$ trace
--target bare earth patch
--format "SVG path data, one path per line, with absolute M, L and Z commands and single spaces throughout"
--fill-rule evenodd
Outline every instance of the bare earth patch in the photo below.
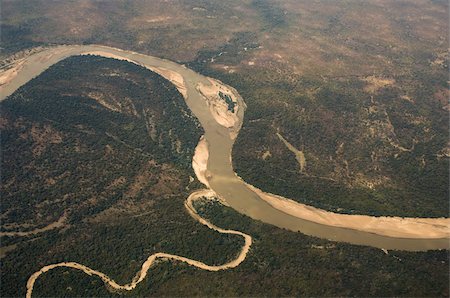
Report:
M 395 80 L 393 79 L 377 77 L 374 76 L 370 76 L 363 79 L 367 84 L 365 88 L 364 89 L 365 91 L 371 93 L 375 93 L 380 89 L 395 84 Z
M 300 168 L 300 172 L 304 172 L 304 170 L 306 166 L 306 159 L 304 153 L 296 148 L 283 137 L 280 133 L 276 133 L 279 138 L 285 145 L 295 156 Z
M 268 150 L 264 152 L 261 157 L 262 157 L 263 160 L 266 160 L 272 156 L 271 152 Z

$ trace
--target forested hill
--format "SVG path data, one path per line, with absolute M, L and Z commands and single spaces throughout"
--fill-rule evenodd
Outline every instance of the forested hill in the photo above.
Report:
M 1 210 L 2 232 L 10 232 L 1 237 L 1 292 L 4 297 L 25 296 L 27 278 L 44 265 L 69 260 L 78 262 L 107 273 L 120 283 L 129 282 L 147 257 L 154 252 L 162 251 L 220 264 L 233 257 L 243 243 L 239 237 L 222 236 L 193 220 L 184 209 L 183 202 L 192 190 L 201 186 L 189 178 L 194 176 L 191 165 L 192 156 L 202 130 L 181 96 L 170 82 L 146 69 L 127 62 L 91 56 L 78 56 L 61 61 L 18 90 L 1 104 L 1 128 L 2 168 L 1 183 L 2 206 Z M 38 297 L 42 286 L 54 295 L 72 295 L 93 296 L 92 287 L 105 292 L 103 284 L 95 278 L 90 285 L 90 291 L 75 294 L 71 290 L 84 279 L 74 279 L 70 288 L 49 287 L 47 277 L 38 280 L 36 293 Z M 32 233 L 49 225 L 55 229 Z M 57 273 L 54 280 L 58 283 L 62 276 Z M 30 232 L 20 235 L 11 232 Z
M 137 197 L 149 192 L 165 192 L 167 186 L 161 184 L 166 179 L 173 179 L 173 188 L 170 192 L 176 193 L 183 180 L 188 179 L 189 175 L 180 176 L 179 171 L 191 174 L 190 165 L 194 149 L 201 133 L 201 129 L 180 95 L 170 82 L 146 69 L 132 64 L 99 57 L 78 56 L 67 59 L 55 65 L 11 96 L 2 105 L 2 174 L 3 210 L 7 214 L 3 219 L 4 223 L 29 223 L 44 225 L 58 219 L 67 210 L 71 221 L 81 213 L 73 209 L 74 204 L 90 214 L 98 213 L 126 194 Z
M 19 90 L 2 104 L 1 124 L 2 134 L 2 231 L 31 231 L 63 218 L 62 227 L 42 233 L 1 238 L 1 297 L 24 297 L 29 276 L 46 265 L 66 261 L 78 262 L 107 274 L 120 284 L 130 282 L 148 256 L 156 252 L 172 253 L 212 264 L 221 264 L 235 257 L 243 243 L 242 238 L 218 234 L 189 217 L 182 204 L 191 190 L 200 186 L 197 182 L 189 182 L 191 156 L 201 131 L 181 97 L 169 82 L 146 70 L 126 62 L 94 57 L 73 57 L 57 64 Z M 159 262 L 151 268 L 147 277 L 129 296 L 259 296 L 448 296 L 448 251 L 434 251 L 421 253 L 382 251 L 378 249 L 331 242 L 269 226 L 239 214 L 230 208 L 211 203 L 197 206 L 202 215 L 221 227 L 243 231 L 251 235 L 254 241 L 248 257 L 238 268 L 217 272 L 206 272 L 178 262 Z M 123 297 L 123 293 L 110 293 L 100 279 L 66 268 L 58 268 L 42 275 L 35 284 L 32 297 Z

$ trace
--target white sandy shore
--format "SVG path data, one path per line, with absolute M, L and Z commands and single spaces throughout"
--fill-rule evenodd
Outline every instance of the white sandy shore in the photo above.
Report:
M 187 89 L 183 77 L 179 73 L 167 69 L 162 67 L 150 67 L 142 64 L 130 59 L 117 55 L 104 51 L 90 51 L 83 54 L 86 55 L 96 55 L 104 57 L 127 61 L 132 63 L 137 64 L 150 70 L 160 75 L 171 82 L 175 86 L 185 99 L 187 98 Z
M 172 82 L 185 99 L 187 99 L 187 90 L 183 77 L 178 73 L 174 71 L 161 67 L 147 67 L 151 70 L 157 73 L 171 82 Z
M 192 166 L 196 175 L 198 180 L 209 188 L 209 183 L 207 178 L 208 174 L 207 169 L 208 158 L 209 158 L 208 144 L 203 135 L 200 139 L 195 151 L 192 162 Z
M 248 184 L 246 185 L 265 201 L 275 208 L 287 214 L 320 224 L 337 227 L 352 229 L 390 237 L 425 239 L 450 238 L 450 218 L 413 218 L 391 217 L 380 217 L 361 215 L 350 215 L 330 212 L 296 202 L 286 198 L 272 194 L 266 193 L 255 187 Z
M 15 78 L 20 70 L 21 70 L 25 61 L 23 60 L 19 62 L 18 62 L 12 67 L 0 73 L 0 93 L 2 90 L 2 86 L 7 84 Z

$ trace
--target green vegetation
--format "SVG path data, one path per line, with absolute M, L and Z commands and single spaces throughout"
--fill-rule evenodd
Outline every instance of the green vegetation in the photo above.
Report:
M 200 135 L 199 125 L 172 84 L 142 67 L 137 68 L 131 64 L 121 65 L 112 59 L 80 57 L 68 59 L 55 66 L 16 92 L 2 104 L 3 131 L 2 136 L 2 176 L 3 208 L 9 211 L 7 216 L 3 218 L 3 223 L 37 220 L 38 224 L 47 224 L 56 220 L 66 210 L 75 206 L 93 214 L 104 210 L 121 197 L 121 193 L 130 188 L 130 196 L 139 197 L 172 175 L 178 177 L 172 182 L 175 188 L 168 193 L 178 194 L 179 183 L 186 180 L 184 173 L 193 174 L 190 166 L 194 148 Z M 74 212 L 69 212 L 69 221 L 78 221 L 80 216 Z M 108 162 L 117 160 L 113 167 L 109 167 Z M 135 177 L 145 178 L 145 183 Z M 95 65 L 100 64 L 98 70 L 91 65 Z
M 2 1 L 2 57 L 37 45 L 98 43 L 167 58 L 219 79 L 237 89 L 248 106 L 242 128 L 233 151 L 234 168 L 247 182 L 268 191 L 335 212 L 412 216 L 448 216 L 449 177 L 448 138 L 448 1 L 308 1 L 282 1 L 276 0 L 155 2 L 143 1 Z M 1 238 L 2 246 L 19 244 L 1 260 L 1 296 L 24 296 L 27 277 L 46 264 L 61 261 L 76 261 L 105 272 L 121 283 L 129 281 L 149 254 L 161 250 L 217 264 L 232 258 L 241 245 L 241 239 L 217 234 L 190 219 L 181 203 L 198 182 L 189 183 L 191 156 L 201 131 L 173 85 L 140 67 L 101 58 L 78 57 L 65 60 L 17 91 L 1 107 L 2 142 L 2 231 L 31 230 L 56 221 L 66 212 L 65 228 L 34 236 Z M 448 251 L 416 253 L 392 252 L 388 255 L 377 249 L 333 243 L 263 225 L 216 205 L 205 205 L 203 212 L 217 225 L 242 230 L 255 238 L 249 258 L 237 269 L 220 272 L 207 272 L 163 261 L 150 271 L 146 281 L 128 296 L 183 296 L 449 296 Z M 58 269 L 43 275 L 36 285 L 36 296 L 112 296 L 100 281 L 73 270 Z M 300 174 L 294 156 L 277 137 L 277 132 L 306 155 L 306 169 Z
M 224 75 L 219 72 L 208 72 L 239 90 L 248 107 L 242 128 L 233 151 L 233 161 L 235 170 L 244 180 L 266 191 L 282 195 L 321 208 L 339 212 L 360 214 L 435 217 L 448 216 L 448 200 L 449 158 L 443 155 L 447 147 L 448 115 L 441 105 L 430 100 L 439 89 L 440 85 L 425 90 L 424 83 L 415 87 L 411 85 L 387 87 L 372 95 L 363 89 L 364 84 L 357 78 L 342 79 L 339 83 L 328 83 L 313 77 L 300 76 L 294 83 L 264 81 L 264 74 L 259 77 L 237 74 Z M 299 172 L 295 157 L 275 135 L 280 132 L 286 139 L 306 155 L 306 167 L 304 172 Z M 405 88 L 411 88 L 410 94 L 417 99 L 414 104 L 401 98 Z M 430 73 L 429 78 L 438 79 L 440 75 Z M 270 158 L 263 158 L 264 152 L 270 152 Z
M 211 264 L 220 264 L 234 257 L 242 245 L 242 238 L 218 234 L 191 219 L 184 209 L 183 202 L 191 190 L 199 186 L 198 182 L 189 183 L 188 178 L 192 173 L 188 163 L 201 131 L 175 88 L 167 81 L 143 68 L 123 62 L 97 57 L 74 57 L 60 62 L 20 89 L 2 104 L 2 129 L 7 137 L 1 139 L 4 150 L 2 192 L 6 206 L 6 222 L 21 224 L 33 222 L 41 226 L 58 218 L 64 210 L 69 214 L 65 228 L 27 237 L 2 237 L 2 245 L 17 243 L 18 247 L 1 259 L 2 296 L 23 296 L 28 276 L 45 265 L 63 261 L 75 261 L 104 272 L 120 283 L 129 282 L 149 255 L 161 251 L 186 256 Z M 283 230 L 257 222 L 215 203 L 204 202 L 197 205 L 201 213 L 219 226 L 241 230 L 252 235 L 254 242 L 247 260 L 236 269 L 218 272 L 204 272 L 179 263 L 159 262 L 149 272 L 147 279 L 133 292 L 119 294 L 133 296 L 235 296 L 239 295 L 256 296 L 377 296 L 448 295 L 448 251 L 436 251 L 420 253 L 390 252 L 388 256 L 382 250 L 326 241 Z M 70 269 L 60 268 L 41 275 L 35 286 L 34 296 L 114 296 L 100 280 Z M 174 149 L 175 139 L 181 142 L 181 150 Z M 28 197 L 16 195 L 27 190 Z M 158 120 L 146 121 L 151 117 Z
M 184 1 L 179 3 L 113 2 L 86 1 L 83 5 L 68 1 L 57 2 L 41 0 L 30 2 L 5 2 L 2 9 L 6 54 L 34 44 L 63 43 L 99 43 L 159 56 L 186 63 L 189 67 L 222 80 L 238 90 L 248 105 L 245 121 L 233 152 L 234 168 L 245 180 L 265 190 L 283 195 L 305 203 L 337 212 L 382 215 L 420 216 L 448 216 L 449 177 L 448 138 L 448 34 L 448 3 L 440 1 L 426 3 L 414 0 L 404 3 L 374 0 L 367 3 L 359 2 L 251 0 L 247 1 Z M 294 157 L 275 136 L 277 132 L 297 148 L 303 150 L 306 160 L 305 170 L 299 174 Z M 271 153 L 269 158 L 261 158 L 267 152 Z
M 220 264 L 234 257 L 242 245 L 242 239 L 216 233 L 191 219 L 184 209 L 183 201 L 200 183 L 188 181 L 194 175 L 190 165 L 193 152 L 201 133 L 201 129 L 179 93 L 171 83 L 146 69 L 129 63 L 104 58 L 81 56 L 67 59 L 55 65 L 20 89 L 2 103 L 1 123 L 2 127 L 2 229 L 9 231 L 29 231 L 55 221 L 65 213 L 67 218 L 62 229 L 25 237 L 1 237 L 2 246 L 18 243 L 17 249 L 8 253 L 1 261 L 2 296 L 9 297 L 24 296 L 26 281 L 31 274 L 46 264 L 64 261 L 76 261 L 108 273 L 117 281 L 123 283 L 129 282 L 146 258 L 152 253 L 160 251 L 182 255 L 212 264 Z
M 221 99 L 225 101 L 228 106 L 228 110 L 234 113 L 235 110 L 234 109 L 236 105 L 236 104 L 228 94 L 224 94 L 223 92 L 219 91 L 219 95 Z
M 336 212 L 377 215 L 436 217 L 447 217 L 449 212 L 448 89 L 447 84 L 448 56 L 439 54 L 443 49 L 439 46 L 431 50 L 425 42 L 414 40 L 417 51 L 408 54 L 412 61 L 405 61 L 405 55 L 400 55 L 388 47 L 378 48 L 377 54 L 390 61 L 391 65 L 372 64 L 378 66 L 383 65 L 384 69 L 367 72 L 364 68 L 366 64 L 350 61 L 337 73 L 339 68 L 331 63 L 326 75 L 321 71 L 319 58 L 315 68 L 296 71 L 300 64 L 289 59 L 289 65 L 273 63 L 267 65 L 257 60 L 253 66 L 243 66 L 243 62 L 257 59 L 264 53 L 259 49 L 234 55 L 243 45 L 255 42 L 255 34 L 240 35 L 239 43 L 230 43 L 215 52 L 209 51 L 201 52 L 198 59 L 188 65 L 204 74 L 217 78 L 239 90 L 247 105 L 244 123 L 233 150 L 233 161 L 236 172 L 246 181 L 262 189 L 288 197 L 307 204 Z M 305 172 L 300 173 L 294 156 L 280 141 L 276 133 L 283 135 L 288 141 L 305 154 L 306 162 Z M 368 59 L 373 53 L 373 49 L 354 44 L 352 48 Z M 334 33 L 327 30 L 308 31 L 330 39 Z M 334 49 L 330 47 L 327 51 L 327 60 L 347 58 L 333 55 Z M 353 27 L 344 27 L 340 33 L 348 36 L 357 29 Z M 336 25 L 345 23 L 342 17 L 330 18 L 336 31 Z M 409 40 L 408 32 L 398 25 L 399 34 Z M 224 71 L 220 65 L 232 66 L 230 71 Z M 403 41 L 396 41 L 398 46 L 403 45 Z M 282 48 L 273 50 L 278 53 Z
M 149 271 L 147 278 L 133 291 L 121 295 L 132 296 L 259 296 L 263 297 L 286 296 L 348 296 L 381 297 L 390 296 L 413 297 L 422 296 L 445 297 L 449 294 L 448 281 L 448 251 L 436 251 L 415 253 L 391 251 L 387 254 L 378 249 L 331 242 L 310 237 L 269 226 L 240 215 L 230 208 L 213 203 L 206 203 L 200 208 L 203 215 L 219 226 L 241 230 L 252 235 L 254 242 L 250 253 L 245 261 L 235 269 L 216 272 L 209 272 L 190 267 L 186 264 L 174 262 L 161 262 Z M 73 270 L 57 269 L 42 276 L 36 284 L 35 292 L 36 296 L 114 296 L 104 289 L 101 281 Z

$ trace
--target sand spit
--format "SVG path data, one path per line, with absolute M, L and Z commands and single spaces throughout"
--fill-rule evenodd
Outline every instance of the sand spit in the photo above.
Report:
M 238 118 L 237 113 L 239 106 L 237 101 L 236 96 L 233 92 L 220 82 L 216 80 L 209 78 L 210 86 L 200 83 L 197 85 L 197 89 L 204 97 L 206 102 L 210 108 L 210 111 L 216 121 L 221 125 L 227 128 L 232 128 L 236 129 L 240 123 L 240 119 Z M 219 92 L 230 96 L 231 98 L 236 104 L 234 113 L 228 110 L 228 107 L 225 101 L 219 97 Z
M 323 210 L 303 204 L 294 201 L 274 194 L 266 193 L 255 187 L 248 184 L 246 185 L 265 201 L 275 208 L 287 214 L 303 219 L 317 223 L 330 226 L 352 229 L 390 237 L 427 239 L 446 238 L 450 238 L 450 218 L 413 218 L 391 217 L 380 217 L 361 215 L 351 215 L 335 213 Z
M 209 188 L 207 167 L 208 159 L 209 157 L 208 144 L 204 136 L 202 136 L 195 150 L 192 162 L 192 166 L 196 175 L 198 180 L 202 183 Z
M 146 278 L 148 271 L 157 259 L 166 260 L 172 260 L 184 262 L 190 265 L 204 270 L 215 271 L 224 270 L 234 268 L 244 261 L 250 249 L 252 242 L 251 236 L 238 231 L 223 229 L 214 225 L 198 215 L 193 205 L 193 201 L 203 198 L 213 199 L 215 195 L 213 191 L 204 189 L 196 191 L 189 196 L 185 202 L 185 206 L 189 214 L 197 221 L 211 229 L 223 234 L 231 234 L 240 236 L 244 238 L 245 242 L 238 256 L 233 260 L 222 265 L 212 266 L 199 261 L 194 260 L 180 256 L 160 252 L 150 255 L 130 283 L 124 285 L 120 285 L 104 273 L 98 271 L 81 264 L 74 262 L 64 262 L 45 266 L 31 275 L 27 282 L 27 292 L 26 297 L 31 298 L 35 282 L 40 275 L 55 268 L 64 267 L 80 270 L 91 276 L 94 275 L 102 279 L 104 283 L 116 290 L 122 290 L 131 291 L 141 282 Z
M 2 90 L 2 86 L 7 84 L 15 78 L 22 68 L 25 61 L 26 60 L 22 60 L 22 61 L 17 62 L 14 66 L 0 73 L 0 93 Z

